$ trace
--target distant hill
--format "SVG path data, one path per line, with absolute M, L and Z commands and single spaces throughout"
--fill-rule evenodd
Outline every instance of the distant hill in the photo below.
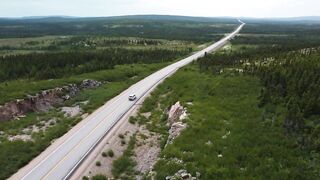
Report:
M 137 22 L 163 21 L 188 22 L 211 23 L 237 23 L 237 17 L 196 17 L 186 16 L 164 15 L 129 15 L 127 16 L 121 16 L 99 17 L 83 17 L 61 16 L 35 16 L 15 18 L 0 18 L 0 25 L 4 23 L 16 24 L 23 23 L 52 23 L 75 22 L 103 22 L 105 23 L 119 21 L 124 22 L 133 21 Z M 266 22 L 277 23 L 281 22 L 294 23 L 304 24 L 305 23 L 312 24 L 316 23 L 316 24 L 320 23 L 320 16 L 308 16 L 304 17 L 299 17 L 277 18 L 261 18 L 241 17 L 240 19 L 247 22 Z
M 168 39 L 194 39 L 194 33 L 202 34 L 202 41 L 209 38 L 212 39 L 211 35 L 232 31 L 239 23 L 236 17 L 194 17 L 184 16 L 162 15 L 131 15 L 129 16 L 99 17 L 80 17 L 58 16 L 47 16 L 12 18 L 0 18 L 0 38 L 17 37 L 29 37 L 51 35 L 90 35 L 127 36 L 133 36 L 153 38 L 163 38 L 164 33 Z M 277 24 L 290 24 L 295 25 L 316 24 L 320 24 L 320 17 L 307 17 L 285 18 L 245 18 L 239 18 L 246 23 Z M 176 34 L 185 34 L 181 37 L 177 37 Z
M 232 31 L 239 23 L 236 18 L 224 17 L 215 18 L 205 17 L 170 16 L 168 15 L 136 15 L 132 16 L 99 17 L 76 17 L 56 16 L 9 18 L 0 18 L 0 38 L 19 37 L 30 37 L 52 35 L 96 35 L 145 37 L 152 38 L 181 39 L 185 40 L 188 39 L 195 39 L 203 41 L 209 39 L 214 39 L 214 34 L 221 34 Z M 201 38 L 195 36 L 194 36 L 196 32 Z
M 155 21 L 180 21 L 201 22 L 227 22 L 225 21 L 235 22 L 236 18 L 228 17 L 194 17 L 184 16 L 162 15 L 129 15 L 127 16 L 121 16 L 99 17 L 81 17 L 59 16 L 33 16 L 29 17 L 11 18 L 0 17 L 0 22 L 2 21 L 21 22 L 34 22 L 32 23 L 40 22 L 38 23 L 45 22 L 70 22 L 97 21 L 107 21 L 128 20 L 134 20 Z
M 266 23 L 264 22 L 275 23 L 283 23 L 300 24 L 320 24 L 320 16 L 307 16 L 305 17 L 297 17 L 279 18 L 259 18 L 241 17 L 240 19 L 247 22 L 259 22 Z
M 298 17 L 284 18 L 280 18 L 280 20 L 293 21 L 320 21 L 320 16 L 308 16 L 304 17 Z

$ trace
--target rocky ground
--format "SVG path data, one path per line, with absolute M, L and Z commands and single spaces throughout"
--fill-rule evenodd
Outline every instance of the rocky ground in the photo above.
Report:
M 101 152 L 95 157 L 94 161 L 92 161 L 83 174 L 83 176 L 91 177 L 98 174 L 102 174 L 108 177 L 112 177 L 112 162 L 116 159 L 121 156 L 126 149 L 131 136 L 138 130 L 137 126 L 127 123 L 125 124 L 120 129 L 120 130 L 113 134 L 111 138 L 109 138 L 109 141 L 105 143 L 103 147 Z M 104 151 L 107 155 L 110 150 L 115 154 L 111 158 L 108 154 L 105 158 L 102 154 Z M 97 162 L 101 162 L 101 165 L 97 166 Z M 127 142 L 124 144 L 121 142 L 123 141 Z M 123 134 L 123 139 L 122 137 Z
M 135 167 L 135 170 L 140 173 L 140 174 L 136 176 L 136 179 L 142 179 L 141 175 L 146 173 L 152 170 L 153 167 L 157 161 L 160 153 L 161 152 L 160 141 L 162 137 L 159 135 L 155 133 L 153 133 L 148 130 L 143 126 L 141 126 L 137 135 L 137 141 L 135 149 L 134 148 L 135 155 L 133 158 L 137 164 Z
M 168 176 L 167 175 L 166 180 L 196 180 L 200 179 L 201 175 L 199 172 L 196 172 L 196 176 L 194 177 L 186 170 L 182 169 L 180 170 L 173 175 L 172 176 Z

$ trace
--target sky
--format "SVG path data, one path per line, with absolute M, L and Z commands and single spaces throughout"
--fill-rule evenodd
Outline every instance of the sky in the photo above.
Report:
M 200 16 L 213 17 L 222 16 L 245 17 L 287 17 L 310 16 L 320 16 L 320 0 L 0 0 L 0 17 L 14 17 L 37 16 L 46 16 L 59 15 L 70 16 L 91 17 L 129 15 L 144 14 L 182 15 L 191 16 Z

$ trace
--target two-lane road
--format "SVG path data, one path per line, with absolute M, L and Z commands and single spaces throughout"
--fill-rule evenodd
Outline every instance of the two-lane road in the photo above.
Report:
M 204 49 L 184 59 L 170 65 L 156 72 L 135 84 L 117 96 L 112 99 L 92 114 L 86 118 L 86 122 L 79 128 L 73 132 L 58 146 L 53 149 L 48 148 L 46 151 L 51 151 L 37 163 L 30 163 L 27 171 L 17 173 L 10 178 L 13 179 L 23 179 L 30 180 L 47 179 L 54 180 L 65 179 L 69 177 L 82 161 L 108 132 L 121 118 L 129 110 L 134 106 L 134 102 L 128 100 L 129 94 L 135 94 L 139 97 L 145 96 L 149 91 L 152 88 L 161 82 L 161 81 L 175 72 L 180 68 L 205 55 L 218 49 L 224 45 L 240 31 L 245 24 L 239 21 L 242 24 L 233 32 L 219 41 Z

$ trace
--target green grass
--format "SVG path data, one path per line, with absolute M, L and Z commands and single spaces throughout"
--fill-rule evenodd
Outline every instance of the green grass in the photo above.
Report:
M 137 122 L 146 123 L 150 130 L 161 133 L 165 135 L 168 129 L 165 125 L 164 111 L 178 100 L 187 108 L 190 115 L 187 120 L 188 128 L 176 139 L 172 145 L 168 145 L 161 154 L 162 160 L 158 161 L 155 167 L 157 174 L 157 179 L 163 179 L 167 176 L 175 173 L 180 169 L 186 169 L 194 175 L 198 170 L 202 175 L 202 179 L 315 179 L 316 175 L 308 156 L 298 149 L 296 142 L 285 135 L 282 127 L 283 111 L 281 107 L 267 107 L 263 109 L 258 108 L 258 98 L 261 87 L 258 79 L 250 76 L 238 75 L 240 76 L 223 75 L 215 76 L 205 73 L 200 73 L 196 66 L 188 66 L 167 80 L 157 88 L 151 97 L 146 100 L 141 110 L 143 112 L 151 111 L 152 115 L 149 120 L 138 118 Z M 183 160 L 182 164 L 172 161 L 173 157 Z M 223 158 L 218 158 L 218 154 L 222 154 Z M 186 105 L 190 101 L 194 105 Z M 160 109 L 156 108 L 159 102 Z M 208 145 L 209 140 L 213 143 Z M 228 138 L 223 138 L 226 134 Z M 167 94 L 168 98 L 163 94 Z

